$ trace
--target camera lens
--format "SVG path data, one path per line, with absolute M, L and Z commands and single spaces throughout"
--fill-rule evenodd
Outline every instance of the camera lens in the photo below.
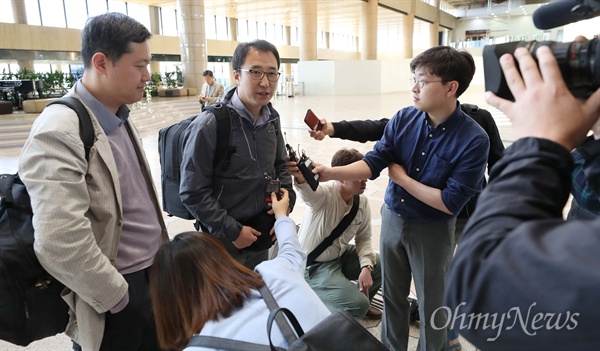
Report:
M 535 41 L 525 42 L 514 42 L 484 47 L 483 54 L 486 91 L 491 91 L 500 97 L 513 101 L 515 100 L 507 85 L 498 60 L 505 53 L 513 54 L 516 48 L 523 47 L 527 48 L 537 62 L 536 51 L 540 46 L 549 46 L 556 58 L 564 80 L 568 88 L 575 97 L 586 98 L 600 87 L 600 51 L 597 38 L 588 41 L 564 43 L 550 41 L 539 42 Z

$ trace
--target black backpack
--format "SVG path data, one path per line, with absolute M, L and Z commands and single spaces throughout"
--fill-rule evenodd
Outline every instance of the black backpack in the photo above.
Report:
M 164 128 L 159 131 L 158 143 L 161 173 L 162 201 L 163 210 L 170 216 L 174 216 L 189 220 L 194 218 L 181 201 L 179 193 L 180 185 L 180 169 L 182 161 L 183 151 L 187 140 L 186 135 L 186 129 L 199 115 L 195 115 L 172 125 Z M 216 152 L 213 164 L 216 166 L 223 161 L 222 167 L 227 168 L 229 164 L 229 157 L 234 151 L 229 148 L 229 144 L 231 136 L 231 121 L 227 107 L 221 104 L 205 106 L 202 111 L 208 110 L 215 115 L 217 126 L 217 139 Z
M 69 319 L 68 306 L 60 295 L 65 286 L 50 275 L 40 264 L 33 250 L 34 232 L 32 221 L 33 215 L 29 196 L 25 187 L 17 174 L 1 174 L 0 179 L 0 339 L 19 345 L 25 346 L 33 341 L 64 332 Z M 89 156 L 89 151 L 94 141 L 94 131 L 90 117 L 86 109 L 78 99 L 71 97 L 66 97 L 49 103 L 66 105 L 77 113 L 80 123 L 80 135 L 85 146 L 86 160 Z

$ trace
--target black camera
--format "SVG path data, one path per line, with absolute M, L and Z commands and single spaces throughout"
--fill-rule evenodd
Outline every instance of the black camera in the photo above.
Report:
M 286 146 L 290 160 L 296 161 L 296 165 L 308 184 L 313 191 L 316 191 L 318 185 L 319 173 L 315 174 L 311 171 L 315 168 L 313 162 L 303 151 L 301 157 L 298 159 L 296 154 L 292 147 L 287 143 Z
M 548 46 L 552 51 L 559 65 L 564 80 L 571 93 L 577 98 L 587 98 L 600 87 L 600 50 L 597 38 L 588 41 L 561 43 L 550 41 L 511 42 L 497 45 L 484 46 L 483 55 L 485 82 L 485 89 L 494 93 L 500 97 L 514 102 L 514 98 L 508 87 L 498 59 L 505 53 L 513 54 L 518 47 L 526 47 L 537 62 L 536 51 L 540 46 Z
M 265 196 L 264 198 L 265 202 L 269 203 L 273 202 L 272 201 L 271 195 L 274 191 L 279 201 L 281 198 L 281 183 L 279 179 L 272 179 L 271 175 L 265 174 L 266 186 L 265 192 Z

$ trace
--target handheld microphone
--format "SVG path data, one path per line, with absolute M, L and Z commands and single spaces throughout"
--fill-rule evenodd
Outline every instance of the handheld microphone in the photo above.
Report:
M 559 0 L 538 8 L 533 14 L 533 21 L 536 28 L 545 30 L 554 28 L 582 20 L 589 19 L 600 15 L 600 0 Z

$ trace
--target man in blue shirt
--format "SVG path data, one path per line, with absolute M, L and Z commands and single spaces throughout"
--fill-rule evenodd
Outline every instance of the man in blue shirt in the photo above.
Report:
M 377 178 L 382 170 L 389 167 L 390 182 L 387 188 L 382 209 L 382 228 L 380 245 L 383 280 L 384 309 L 381 340 L 392 350 L 407 350 L 409 326 L 409 296 L 412 273 L 420 305 L 421 335 L 418 349 L 440 351 L 446 348 L 446 315 L 433 312 L 443 305 L 444 289 L 448 265 L 453 253 L 456 216 L 471 197 L 482 189 L 489 146 L 489 140 L 484 130 L 461 110 L 457 99 L 468 87 L 475 71 L 474 61 L 470 54 L 441 46 L 427 50 L 413 59 L 411 63 L 414 107 L 403 108 L 390 120 L 381 139 L 363 160 L 341 167 L 327 167 L 319 164 L 314 171 L 320 173 L 320 181 Z

